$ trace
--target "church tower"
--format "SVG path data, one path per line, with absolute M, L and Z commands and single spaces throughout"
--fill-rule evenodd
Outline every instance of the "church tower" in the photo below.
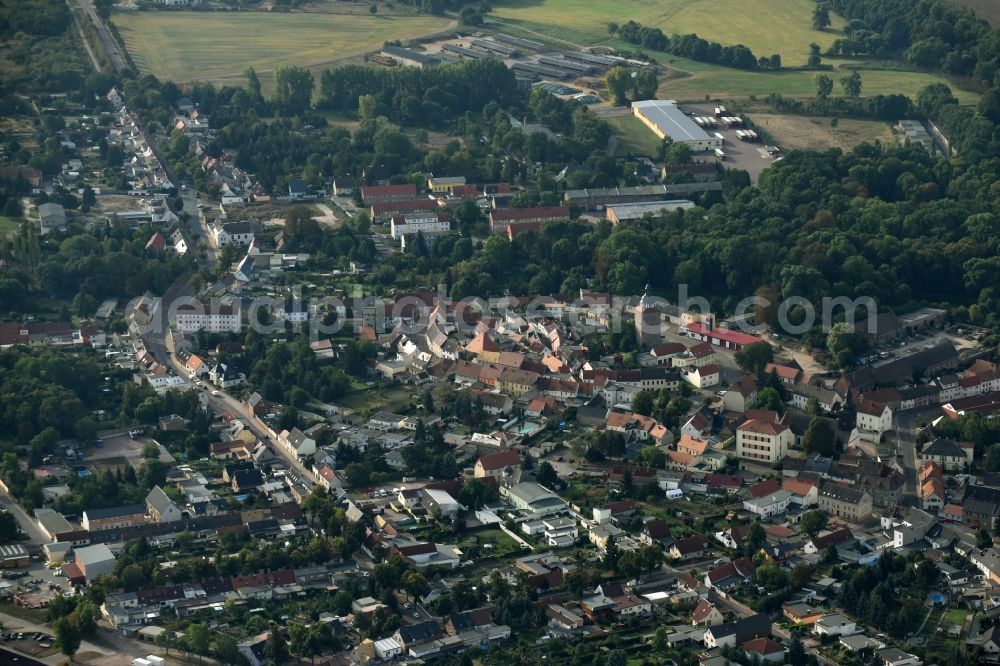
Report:
M 635 309 L 635 325 L 638 345 L 643 350 L 647 350 L 659 344 L 661 340 L 660 332 L 661 322 L 661 314 L 651 294 L 651 288 L 647 283 L 643 295 Z

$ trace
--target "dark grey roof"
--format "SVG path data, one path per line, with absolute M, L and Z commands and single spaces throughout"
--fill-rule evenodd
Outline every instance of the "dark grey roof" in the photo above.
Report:
M 393 46 L 383 46 L 382 52 L 391 56 L 410 60 L 424 64 L 440 62 L 439 58 L 405 48 Z
M 948 439 L 938 439 L 927 444 L 921 452 L 921 456 L 938 456 L 961 457 L 965 457 L 965 452 L 954 440 Z
M 175 504 L 157 484 L 149 493 L 146 498 L 146 502 L 154 508 L 158 513 L 163 513 Z
M 825 483 L 820 490 L 820 496 L 829 497 L 843 502 L 858 503 L 863 499 L 864 491 L 854 488 L 833 483 Z
M 405 643 L 419 642 L 437 638 L 443 633 L 441 627 L 436 621 L 428 620 L 417 624 L 399 627 L 399 634 Z
M 145 514 L 145 506 L 141 504 L 131 504 L 131 505 L 94 509 L 86 509 L 84 512 L 87 516 L 89 520 L 99 520 L 141 514 Z

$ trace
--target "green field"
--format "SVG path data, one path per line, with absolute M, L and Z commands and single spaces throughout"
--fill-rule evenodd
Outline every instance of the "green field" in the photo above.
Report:
M 633 115 L 625 115 L 603 118 L 611 127 L 618 139 L 616 155 L 623 156 L 634 154 L 639 154 L 654 158 L 661 141 L 652 131 Z
M 222 81 L 241 78 L 247 67 L 253 66 L 262 76 L 281 66 L 295 65 L 313 68 L 358 56 L 382 45 L 385 41 L 410 39 L 442 30 L 450 24 L 447 19 L 429 16 L 400 16 L 357 14 L 230 12 L 174 12 L 137 11 L 116 13 L 113 18 L 130 54 L 143 73 L 152 73 L 161 78 L 176 81 Z
M 701 37 L 727 45 L 743 43 L 758 55 L 780 53 L 787 66 L 805 64 L 809 44 L 814 41 L 825 48 L 839 36 L 835 31 L 819 32 L 811 29 L 811 16 L 815 3 L 811 0 L 624 0 L 617 2 L 595 2 L 591 0 L 504 0 L 493 5 L 490 21 L 507 23 L 527 31 L 534 31 L 545 37 L 556 38 L 583 45 L 602 43 L 608 39 L 607 26 L 609 22 L 625 23 L 629 19 L 650 27 L 660 27 L 668 36 L 675 34 L 697 33 Z M 839 17 L 833 17 L 835 30 L 844 23 Z
M 687 68 L 685 72 L 672 72 L 660 85 L 658 96 L 683 101 L 703 100 L 707 97 L 736 99 L 753 96 L 761 98 L 774 94 L 790 97 L 814 97 L 816 90 L 814 79 L 816 72 L 799 70 L 784 70 L 776 72 L 748 71 L 704 65 L 692 65 L 690 61 L 674 58 L 663 58 L 668 65 Z M 959 89 L 944 77 L 933 73 L 880 69 L 866 69 L 863 64 L 857 68 L 862 77 L 862 96 L 899 93 L 915 99 L 920 89 L 932 83 L 944 83 L 950 86 L 956 97 L 965 105 L 978 102 L 979 94 Z M 835 80 L 834 97 L 843 94 L 838 80 L 845 74 L 843 69 L 824 72 Z

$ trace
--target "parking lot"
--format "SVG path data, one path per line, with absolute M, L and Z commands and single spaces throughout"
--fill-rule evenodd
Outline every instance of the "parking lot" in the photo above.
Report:
M 722 162 L 723 166 L 748 171 L 752 183 L 756 183 L 761 173 L 774 162 L 774 158 L 765 151 L 763 141 L 751 142 L 743 141 L 737 138 L 736 132 L 738 128 L 728 129 L 721 122 L 719 127 L 705 130 L 710 134 L 720 133 L 724 138 L 723 147 L 725 158 Z M 686 104 L 679 107 L 686 113 L 701 116 L 714 116 L 715 104 Z M 736 115 L 734 112 L 727 115 Z
M 0 633 L 0 639 L 3 645 L 14 649 L 29 655 L 37 657 L 53 650 L 54 637 L 50 634 L 39 632 L 22 632 L 6 632 Z
M 63 573 L 60 566 L 51 570 L 45 563 L 32 561 L 31 565 L 26 569 L 8 570 L 3 577 L 13 586 L 8 589 L 8 593 L 23 606 L 31 608 L 44 608 L 52 597 L 59 593 L 70 594 L 74 591 Z M 12 579 L 8 576 L 18 576 Z

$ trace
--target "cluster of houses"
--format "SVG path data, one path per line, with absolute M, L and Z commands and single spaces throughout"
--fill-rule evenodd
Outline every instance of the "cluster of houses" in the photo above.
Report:
M 133 191 L 142 193 L 154 190 L 175 190 L 175 185 L 171 180 L 135 117 L 127 108 L 124 97 L 116 88 L 112 88 L 106 96 L 114 109 L 114 126 L 109 132 L 107 139 L 108 144 L 120 146 L 127 155 L 123 167 Z

